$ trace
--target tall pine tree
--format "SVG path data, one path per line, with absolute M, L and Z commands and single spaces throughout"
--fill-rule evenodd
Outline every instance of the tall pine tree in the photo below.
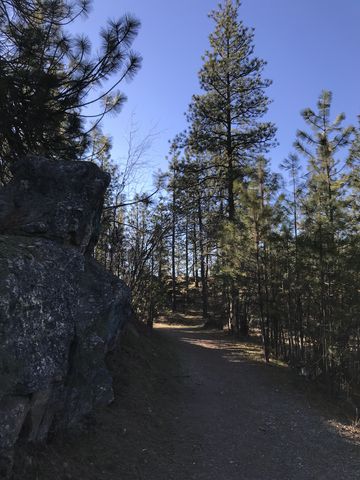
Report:
M 273 143 L 275 128 L 272 123 L 259 121 L 267 113 L 269 102 L 265 92 L 272 82 L 262 78 L 265 62 L 254 55 L 253 31 L 244 26 L 238 15 L 240 0 L 226 0 L 217 11 L 210 12 L 210 17 L 215 23 L 215 28 L 209 39 L 211 48 L 203 56 L 204 64 L 199 73 L 200 84 L 204 93 L 193 97 L 188 116 L 190 123 L 189 142 L 194 150 L 208 150 L 218 156 L 219 171 L 226 185 L 228 218 L 233 222 L 235 215 L 234 181 L 244 175 L 244 167 L 252 154 L 265 150 Z

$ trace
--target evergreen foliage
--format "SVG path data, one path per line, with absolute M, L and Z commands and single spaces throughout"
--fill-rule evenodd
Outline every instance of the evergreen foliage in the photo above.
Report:
M 230 221 L 224 207 L 221 183 L 212 173 L 216 172 L 211 151 L 199 153 L 186 149 L 178 159 L 180 166 L 177 183 L 183 189 L 177 208 L 180 223 L 183 217 L 203 234 L 187 254 L 200 272 L 195 274 L 207 295 L 206 321 L 228 329 L 240 337 L 250 332 L 258 332 L 262 339 L 265 359 L 268 363 L 272 357 L 282 358 L 308 378 L 319 378 L 328 384 L 332 391 L 342 391 L 356 400 L 360 379 L 359 360 L 360 356 L 359 291 L 359 192 L 358 133 L 353 126 L 342 127 L 346 115 L 339 115 L 331 121 L 331 93 L 324 91 L 319 98 L 317 112 L 307 109 L 302 112 L 302 116 L 309 129 L 298 131 L 294 145 L 301 156 L 293 153 L 281 164 L 286 173 L 286 185 L 279 174 L 271 173 L 269 160 L 260 154 L 248 162 L 245 176 L 234 181 L 235 214 L 234 221 Z M 204 200 L 204 216 L 200 220 L 196 211 L 197 191 Z M 201 242 L 208 247 L 202 253 L 206 267 L 204 276 L 197 258 Z M 305 159 L 307 172 L 303 171 L 301 157 Z M 178 233 L 177 249 L 183 238 Z M 232 289 L 223 288 L 230 283 Z
M 124 95 L 117 91 L 117 87 L 124 79 L 133 77 L 140 65 L 140 58 L 131 51 L 131 45 L 139 29 L 139 21 L 127 15 L 118 20 L 109 22 L 100 33 L 101 44 L 98 53 L 92 53 L 89 39 L 85 36 L 71 36 L 66 28 L 78 18 L 88 13 L 90 3 L 86 0 L 11 0 L 0 2 L 0 77 L 0 108 L 1 112 L 0 127 L 0 180 L 5 181 L 8 173 L 8 165 L 15 159 L 30 153 L 56 158 L 82 159 L 91 142 L 90 133 L 106 114 L 118 111 L 125 99 Z M 85 121 L 90 118 L 96 122 L 89 125 Z
M 168 203 L 169 212 L 176 210 L 176 219 L 169 256 L 172 260 L 172 280 L 179 282 L 185 273 L 186 287 L 192 281 L 201 289 L 204 323 L 224 327 L 241 337 L 254 333 L 262 338 L 266 363 L 274 357 L 283 359 L 307 377 L 323 380 L 332 391 L 342 392 L 354 399 L 359 407 L 360 368 L 359 275 L 359 169 L 360 133 L 352 126 L 343 126 L 346 117 L 342 113 L 332 120 L 331 109 L 332 93 L 324 90 L 319 97 L 316 110 L 307 108 L 301 114 L 307 128 L 297 131 L 294 146 L 298 153 L 291 153 L 282 165 L 286 179 L 270 171 L 270 161 L 264 155 L 274 142 L 275 126 L 259 119 L 267 112 L 269 101 L 264 92 L 271 82 L 262 78 L 264 62 L 254 57 L 253 32 L 245 27 L 237 16 L 240 2 L 227 0 L 210 16 L 216 23 L 199 77 L 203 93 L 194 96 L 188 113 L 189 131 L 177 138 L 176 175 L 168 185 L 169 198 L 174 194 L 177 202 Z M 174 290 L 178 303 L 181 295 L 187 298 L 188 291 L 183 292 Z
M 105 200 L 101 237 L 94 254 L 104 266 L 125 280 L 132 289 L 134 313 L 151 327 L 160 312 L 169 307 L 175 312 L 188 305 L 191 286 L 200 291 L 203 324 L 224 328 L 241 338 L 253 333 L 262 339 L 265 361 L 280 357 L 307 377 L 323 379 L 332 391 L 345 392 L 359 403 L 360 373 L 360 127 L 344 126 L 345 114 L 340 114 L 332 121 L 332 92 L 322 91 L 315 109 L 306 108 L 301 114 L 306 127 L 296 133 L 295 150 L 282 162 L 285 178 L 271 171 L 271 160 L 266 156 L 275 142 L 275 126 L 265 119 L 270 102 L 265 92 L 272 82 L 263 78 L 265 62 L 254 55 L 254 31 L 244 26 L 239 17 L 240 0 L 225 0 L 210 16 L 215 25 L 199 76 L 202 93 L 193 96 L 188 112 L 189 129 L 171 143 L 169 169 L 159 195 L 138 196 L 132 201 L 126 200 L 125 187 L 136 161 L 130 154 L 123 172 L 111 160 L 111 138 L 103 134 L 99 124 L 104 116 L 119 109 L 125 97 L 116 90 L 121 81 L 134 75 L 141 61 L 130 49 L 140 23 L 127 15 L 101 31 L 102 44 L 98 54 L 93 54 L 87 37 L 71 37 L 66 31 L 67 25 L 88 12 L 88 1 L 44 0 L 0 0 L 0 183 L 6 183 L 11 162 L 28 153 L 41 154 L 55 158 L 89 159 L 111 174 L 112 181 Z M 144 144 L 135 150 L 135 158 L 142 155 Z M 86 124 L 89 117 L 96 123 Z

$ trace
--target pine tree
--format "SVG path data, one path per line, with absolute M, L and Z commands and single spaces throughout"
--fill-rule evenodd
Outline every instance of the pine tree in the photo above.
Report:
M 254 312 L 260 321 L 263 342 L 265 361 L 269 362 L 271 345 L 270 339 L 276 346 L 279 334 L 278 321 L 273 308 L 276 303 L 272 286 L 274 279 L 272 273 L 272 243 L 280 218 L 278 201 L 279 176 L 270 172 L 268 159 L 260 155 L 256 160 L 249 183 L 242 190 L 244 210 L 243 220 L 249 246 L 247 252 L 250 263 L 250 269 L 246 270 L 242 264 L 242 271 L 245 276 L 250 275 L 250 282 L 245 283 L 253 289 L 255 299 L 254 306 Z
M 270 80 L 262 78 L 265 62 L 254 55 L 253 31 L 244 26 L 238 15 L 240 1 L 225 0 L 218 9 L 210 13 L 210 17 L 215 23 L 215 28 L 209 37 L 210 48 L 203 57 L 204 63 L 199 73 L 200 86 L 205 93 L 193 96 L 188 115 L 190 126 L 187 142 L 194 152 L 207 152 L 212 154 L 212 160 L 221 183 L 220 190 L 225 197 L 226 213 L 227 220 L 234 225 L 228 228 L 224 227 L 230 236 L 237 235 L 235 224 L 238 220 L 236 215 L 237 201 L 234 186 L 237 181 L 244 181 L 249 163 L 256 154 L 266 151 L 274 142 L 275 128 L 272 123 L 260 121 L 266 113 L 270 102 L 264 91 L 272 84 Z M 237 286 L 234 282 L 235 272 L 231 273 L 228 265 L 222 264 L 228 274 L 223 276 L 224 285 L 220 287 L 229 291 L 225 307 L 229 317 L 228 322 L 233 325 L 237 324 L 239 298 Z M 228 238 L 231 243 L 237 242 L 235 238 Z
M 319 97 L 317 113 L 308 108 L 301 113 L 311 131 L 298 131 L 295 146 L 308 160 L 307 193 L 303 203 L 303 210 L 304 264 L 308 309 L 311 313 L 308 319 L 309 333 L 324 374 L 334 373 L 338 361 L 339 343 L 345 344 L 348 340 L 344 323 L 344 312 L 342 308 L 344 289 L 343 255 L 348 241 L 348 212 L 346 196 L 352 159 L 350 153 L 350 147 L 354 132 L 353 126 L 343 127 L 344 114 L 338 115 L 332 123 L 331 118 L 331 92 L 323 91 Z
M 305 186 L 301 176 L 301 165 L 299 156 L 293 153 L 281 163 L 281 168 L 286 171 L 289 177 L 290 191 L 289 198 L 285 194 L 286 202 L 286 211 L 287 217 L 283 224 L 283 238 L 285 242 L 285 250 L 282 256 L 286 259 L 285 269 L 287 273 L 285 288 L 287 291 L 287 317 L 286 326 L 289 333 L 288 338 L 289 342 L 288 351 L 286 355 L 287 359 L 294 362 L 294 355 L 296 356 L 296 360 L 304 358 L 304 330 L 302 296 L 302 281 L 301 274 L 303 267 L 301 260 L 299 240 L 300 240 L 299 230 L 301 219 L 301 209 L 304 196 L 303 191 Z
M 188 116 L 190 122 L 189 143 L 195 151 L 201 150 L 213 152 L 217 157 L 219 172 L 223 177 L 227 192 L 227 211 L 229 220 L 233 222 L 235 215 L 234 181 L 244 175 L 244 167 L 253 153 L 266 150 L 273 143 L 275 128 L 271 122 L 260 122 L 259 120 L 268 110 L 269 101 L 264 92 L 272 82 L 261 77 L 266 62 L 254 56 L 253 31 L 244 26 L 238 17 L 239 1 L 226 0 L 217 11 L 210 12 L 210 17 L 215 23 L 215 28 L 209 39 L 211 49 L 203 56 L 204 64 L 199 73 L 200 85 L 204 93 L 193 97 Z
M 0 54 L 0 118 L 0 164 L 2 181 L 6 179 L 7 166 L 16 158 L 30 153 L 62 158 L 81 159 L 90 142 L 89 133 L 108 112 L 117 112 L 126 98 L 116 90 L 119 83 L 135 74 L 140 64 L 140 58 L 131 52 L 131 45 L 139 29 L 139 21 L 127 16 L 109 23 L 101 32 L 101 46 L 97 54 L 92 54 L 90 40 L 85 36 L 70 36 L 65 28 L 79 17 L 88 14 L 89 1 L 83 0 L 33 0 L 23 1 L 0 1 L 0 39 L 2 47 Z M 94 120 L 96 124 L 86 125 L 86 119 Z

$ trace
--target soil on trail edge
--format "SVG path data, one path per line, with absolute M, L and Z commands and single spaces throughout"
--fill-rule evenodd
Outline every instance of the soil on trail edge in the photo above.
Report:
M 110 407 L 101 410 L 85 425 L 80 433 L 58 438 L 43 450 L 31 453 L 26 461 L 32 465 L 32 476 L 18 475 L 18 479 L 57 480 L 263 480 L 360 480 L 360 447 L 355 435 L 343 436 L 323 404 L 315 405 L 306 392 L 294 385 L 300 382 L 288 369 L 277 365 L 267 366 L 258 359 L 259 349 L 256 345 L 235 343 L 226 333 L 204 330 L 196 326 L 183 326 L 158 324 L 151 339 L 132 333 L 126 340 L 120 353 L 115 353 L 110 363 L 115 376 L 114 383 L 117 399 Z
M 244 348 L 223 333 L 206 331 L 195 327 L 161 327 L 162 332 L 176 343 L 184 373 L 185 384 L 180 412 L 177 417 L 177 447 L 173 465 L 169 465 L 169 479 L 235 480 L 351 480 L 360 479 L 360 447 L 355 438 L 344 438 L 325 415 L 310 404 L 306 394 L 293 387 L 293 374 L 287 369 L 276 366 L 268 366 L 254 359 L 259 350 L 256 346 Z

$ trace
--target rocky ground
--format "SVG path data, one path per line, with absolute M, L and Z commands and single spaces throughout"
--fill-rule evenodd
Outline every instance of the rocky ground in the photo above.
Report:
M 237 344 L 226 333 L 202 330 L 198 325 L 181 325 L 158 324 L 151 338 L 137 334 L 133 328 L 127 335 L 122 350 L 114 353 L 110 359 L 110 365 L 115 375 L 116 400 L 111 406 L 86 419 L 80 430 L 54 440 L 48 447 L 30 452 L 25 463 L 30 471 L 25 477 L 23 464 L 18 470 L 18 479 L 51 480 L 79 479 L 84 480 L 202 480 L 336 480 L 354 480 L 360 478 L 360 442 L 356 428 L 342 416 L 342 411 L 330 402 L 307 382 L 297 376 L 285 366 L 278 363 L 267 366 L 262 362 L 260 349 L 255 343 Z

